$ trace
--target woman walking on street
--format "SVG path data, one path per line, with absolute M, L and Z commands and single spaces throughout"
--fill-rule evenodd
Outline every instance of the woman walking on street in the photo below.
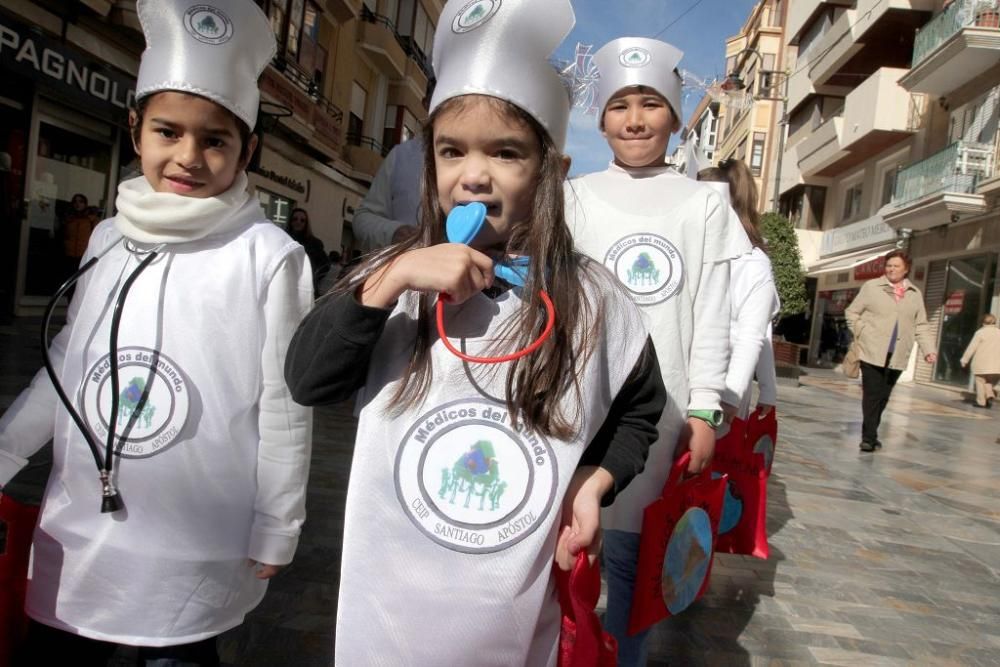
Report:
M 911 258 L 903 250 L 893 250 L 885 256 L 885 276 L 865 283 L 844 314 L 859 349 L 862 377 L 862 400 L 863 420 L 861 450 L 869 453 L 883 446 L 878 437 L 878 428 L 893 387 L 907 364 L 915 340 L 928 363 L 934 363 L 937 359 L 921 292 L 907 278 L 911 265 Z
M 995 385 L 1000 381 L 1000 330 L 997 326 L 997 317 L 988 313 L 983 318 L 981 328 L 976 332 L 965 351 L 961 359 L 961 364 L 964 369 L 970 362 L 975 379 L 976 397 L 975 406 L 982 408 L 991 407 L 992 402 L 996 397 Z

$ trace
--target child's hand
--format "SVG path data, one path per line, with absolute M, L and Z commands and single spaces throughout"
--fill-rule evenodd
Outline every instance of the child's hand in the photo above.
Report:
M 385 308 L 391 307 L 404 291 L 411 290 L 433 293 L 447 293 L 451 303 L 461 303 L 477 293 L 491 286 L 494 280 L 493 261 L 490 257 L 466 245 L 448 243 L 407 251 L 367 279 L 359 292 L 359 298 L 362 305 Z
M 688 467 L 688 472 L 692 474 L 700 473 L 711 463 L 714 453 L 717 432 L 703 420 L 696 418 L 688 418 L 687 422 L 680 434 L 675 452 L 675 459 L 679 457 L 686 451 L 691 451 L 691 458 Z
M 248 566 L 255 568 L 255 577 L 264 580 L 272 578 L 282 570 L 284 566 L 280 565 L 272 565 L 258 562 L 252 559 L 248 559 Z
M 561 528 L 556 547 L 555 558 L 557 564 L 564 572 L 572 569 L 577 555 L 581 549 L 586 549 L 592 563 L 600 549 L 600 503 L 602 498 L 613 486 L 613 479 L 607 470 L 594 466 L 583 466 L 576 470 L 571 480 L 562 504 Z

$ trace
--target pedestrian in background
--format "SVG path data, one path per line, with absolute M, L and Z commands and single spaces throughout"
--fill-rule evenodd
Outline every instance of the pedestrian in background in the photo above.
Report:
M 326 252 L 322 241 L 312 233 L 308 212 L 301 208 L 296 208 L 291 211 L 288 231 L 291 238 L 303 246 L 310 263 L 313 278 L 314 292 L 318 292 L 318 286 L 330 268 L 330 260 Z
M 975 381 L 976 397 L 975 406 L 982 408 L 991 407 L 992 402 L 996 397 L 995 385 L 1000 381 L 1000 330 L 997 326 L 997 317 L 988 313 L 983 318 L 981 327 L 974 335 L 961 358 L 961 364 L 963 368 L 971 363 Z
M 730 295 L 732 304 L 730 338 L 731 355 L 726 377 L 726 388 L 722 397 L 724 410 L 728 422 L 735 416 L 746 419 L 750 412 L 752 381 L 756 377 L 759 389 L 757 410 L 763 418 L 774 408 L 777 399 L 776 375 L 772 341 L 772 319 L 778 315 L 780 303 L 774 282 L 771 264 L 765 249 L 765 241 L 758 228 L 760 216 L 757 207 L 758 191 L 749 167 L 742 160 L 728 159 L 720 162 L 718 166 L 698 172 L 698 180 L 723 185 L 721 192 L 738 216 L 752 245 L 752 250 L 730 261 Z
M 862 437 L 859 448 L 870 453 L 883 446 L 877 435 L 881 418 L 895 384 L 908 363 L 913 344 L 917 343 L 927 363 L 935 363 L 937 357 L 921 291 L 908 280 L 907 276 L 911 267 L 911 257 L 903 250 L 893 250 L 885 255 L 884 277 L 865 282 L 854 300 L 844 312 L 858 348 L 862 377 L 862 406 L 863 416 Z

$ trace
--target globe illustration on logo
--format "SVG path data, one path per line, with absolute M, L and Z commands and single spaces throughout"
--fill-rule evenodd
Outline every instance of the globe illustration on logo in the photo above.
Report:
M 755 444 L 753 450 L 754 454 L 762 454 L 764 458 L 764 469 L 769 471 L 773 459 L 775 447 L 775 443 L 769 435 L 763 435 Z
M 662 582 L 664 602 L 671 614 L 677 614 L 684 610 L 695 600 L 706 578 L 713 549 L 710 518 L 703 509 L 695 507 L 687 510 L 676 524 L 667 546 Z
M 724 502 L 720 519 L 719 530 L 719 535 L 725 534 L 731 531 L 738 525 L 743 513 L 743 501 L 732 481 L 727 480 L 725 491 Z M 721 473 L 713 473 L 711 478 L 716 479 L 722 476 Z

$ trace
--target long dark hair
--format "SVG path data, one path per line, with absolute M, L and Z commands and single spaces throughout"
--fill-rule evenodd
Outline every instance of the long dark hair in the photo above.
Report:
M 752 173 L 749 168 L 742 160 L 728 159 L 719 162 L 718 167 L 707 168 L 698 172 L 698 180 L 705 181 L 723 182 L 728 184 L 732 206 L 736 212 L 753 246 L 766 251 L 766 244 L 759 230 L 760 215 L 757 209 L 758 203 L 758 190 Z
M 460 113 L 472 103 L 486 103 L 497 116 L 532 127 L 541 147 L 541 165 L 530 219 L 513 227 L 504 252 L 530 256 L 532 260 L 524 291 L 525 306 L 519 319 L 507 323 L 498 337 L 497 351 L 524 348 L 539 335 L 546 318 L 538 292 L 544 288 L 552 298 L 557 316 L 552 334 L 535 353 L 501 366 L 498 371 L 506 371 L 506 402 L 513 422 L 564 440 L 578 432 L 573 420 L 578 414 L 570 407 L 567 414 L 562 402 L 567 391 L 573 391 L 579 408 L 578 369 L 584 365 L 594 347 L 593 329 L 602 324 L 602 304 L 588 304 L 582 293 L 581 271 L 588 271 L 587 261 L 574 251 L 573 239 L 565 219 L 563 186 L 564 174 L 562 155 L 542 126 L 533 117 L 515 105 L 489 96 L 467 95 L 447 100 L 430 115 L 423 132 L 425 150 L 420 221 L 417 233 L 364 262 L 344 284 L 343 291 L 354 290 L 364 278 L 409 250 L 445 242 L 445 216 L 439 203 L 434 148 L 434 122 L 445 113 Z M 437 334 L 431 326 L 433 297 L 422 292 L 419 297 L 419 313 L 413 349 L 404 375 L 392 402 L 400 412 L 425 399 L 434 375 L 430 350 Z

